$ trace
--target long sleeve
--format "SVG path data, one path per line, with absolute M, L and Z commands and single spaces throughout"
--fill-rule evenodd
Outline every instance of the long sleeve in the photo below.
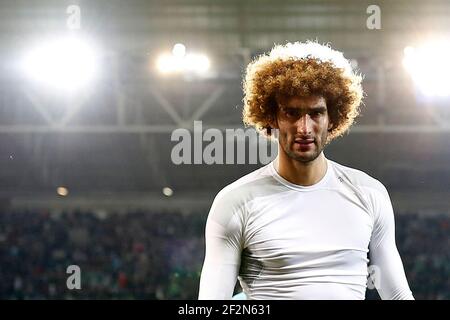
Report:
M 387 190 L 383 187 L 373 199 L 375 215 L 374 227 L 371 240 L 369 247 L 369 255 L 374 272 L 373 276 L 376 287 L 380 296 L 383 300 L 409 300 L 414 298 L 408 284 L 401 259 L 395 241 L 395 225 L 393 209 Z
M 242 248 L 242 216 L 239 208 L 233 204 L 229 197 L 219 194 L 214 201 L 208 216 L 205 233 L 206 250 L 204 262 L 201 275 L 199 293 L 199 299 L 217 300 L 224 300 L 231 299 L 236 283 L 239 270 Z

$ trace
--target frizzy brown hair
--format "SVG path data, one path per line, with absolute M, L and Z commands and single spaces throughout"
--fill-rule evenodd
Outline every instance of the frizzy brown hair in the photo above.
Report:
M 244 95 L 243 121 L 247 125 L 253 126 L 259 131 L 266 135 L 271 136 L 271 130 L 276 122 L 276 117 L 279 99 L 283 97 L 319 95 L 325 98 L 332 128 L 328 135 L 327 143 L 340 136 L 346 132 L 359 114 L 359 107 L 363 94 L 361 83 L 362 77 L 354 72 L 348 60 L 343 57 L 342 53 L 334 50 L 327 46 L 313 42 L 297 43 L 289 43 L 284 46 L 275 46 L 269 54 L 260 56 L 248 65 L 243 83 Z

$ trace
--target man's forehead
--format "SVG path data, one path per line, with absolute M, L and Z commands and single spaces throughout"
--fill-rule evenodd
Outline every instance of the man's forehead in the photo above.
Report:
M 300 108 L 307 108 L 326 107 L 326 100 L 321 96 L 309 96 L 305 97 L 301 96 L 292 96 L 290 97 L 281 97 L 277 99 L 279 104 L 285 107 Z

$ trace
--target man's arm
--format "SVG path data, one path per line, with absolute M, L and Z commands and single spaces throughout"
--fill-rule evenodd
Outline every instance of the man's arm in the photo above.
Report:
M 240 265 L 242 246 L 242 216 L 239 208 L 234 207 L 232 201 L 228 201 L 219 194 L 214 201 L 208 217 L 205 234 L 206 252 L 200 280 L 199 299 L 218 299 L 222 300 L 231 299 L 233 294 L 236 283 Z
M 375 283 L 378 283 L 377 289 L 380 296 L 383 300 L 403 300 L 414 299 L 408 284 L 401 259 L 395 243 L 395 226 L 394 215 L 392 205 L 386 188 L 382 185 L 382 189 L 374 202 L 375 220 L 371 241 L 369 247 L 369 256 L 371 261 L 370 265 L 375 266 L 374 271 Z

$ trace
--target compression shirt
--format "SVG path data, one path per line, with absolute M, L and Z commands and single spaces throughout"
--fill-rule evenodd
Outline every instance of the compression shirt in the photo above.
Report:
M 206 252 L 200 282 L 199 299 L 231 299 L 237 278 L 248 299 L 364 299 L 367 286 L 368 264 L 372 266 L 374 282 L 382 299 L 413 299 L 396 245 L 393 208 L 387 191 L 383 184 L 361 171 L 346 167 L 326 158 L 327 166 L 326 174 L 320 181 L 310 186 L 300 186 L 287 181 L 277 173 L 273 162 L 245 176 L 221 190 L 215 198 L 209 213 L 206 228 Z

